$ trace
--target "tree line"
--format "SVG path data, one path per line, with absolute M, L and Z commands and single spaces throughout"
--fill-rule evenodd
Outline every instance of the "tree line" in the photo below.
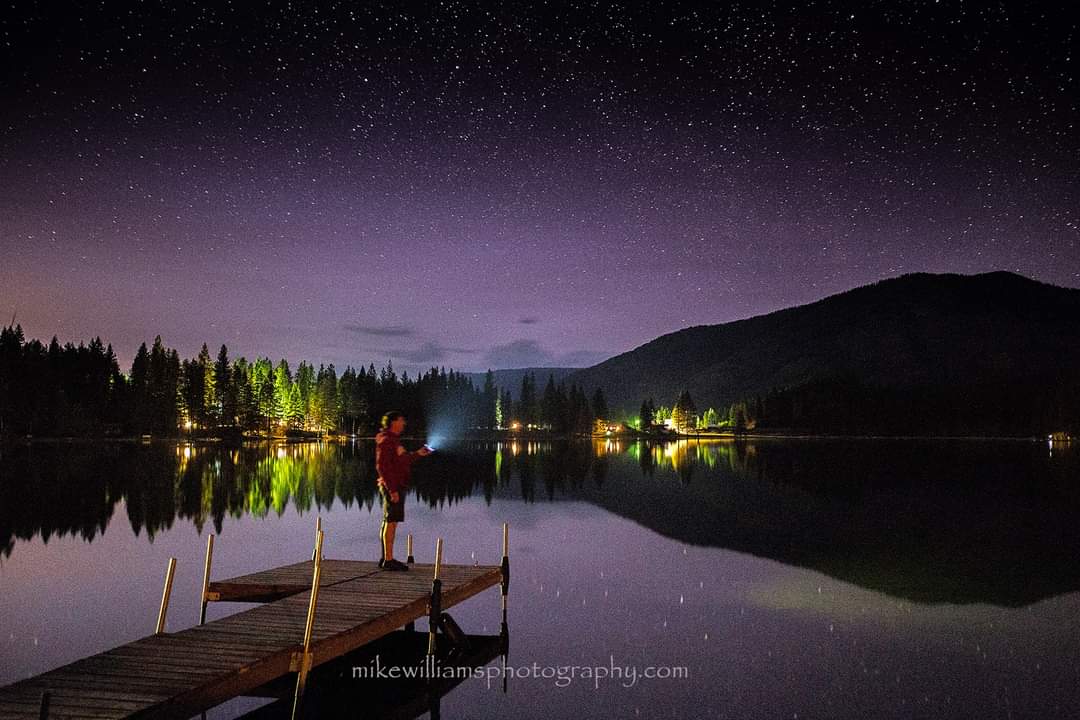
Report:
M 1080 433 L 1080 379 L 1054 385 L 1041 382 L 973 382 L 955 386 L 945 384 L 891 387 L 870 386 L 853 377 L 822 378 L 800 385 L 756 394 L 730 404 L 725 411 L 709 408 L 699 415 L 688 391 L 684 390 L 672 407 L 657 406 L 651 397 L 642 402 L 637 420 L 639 429 L 646 431 L 669 420 L 678 432 L 689 433 L 705 429 L 790 431 L 845 435 L 860 434 L 952 436 L 958 435 L 1027 437 L 1055 432 Z
M 423 430 L 428 420 L 436 416 L 450 429 L 495 427 L 497 394 L 491 372 L 480 389 L 465 374 L 434 367 L 414 377 L 395 371 L 390 361 L 378 371 L 373 364 L 339 373 L 333 364 L 317 366 L 302 361 L 293 369 L 286 360 L 231 358 L 224 344 L 213 358 L 205 344 L 195 358 L 183 359 L 158 336 L 149 347 L 142 343 L 127 374 L 122 373 L 112 347 L 95 338 L 87 344 L 60 344 L 55 336 L 48 345 L 24 338 L 21 326 L 0 329 L 0 433 L 10 435 L 163 435 L 219 433 L 224 430 L 278 434 L 302 431 L 360 433 L 373 432 L 383 412 L 395 408 L 409 416 L 411 429 Z
M 517 399 L 513 398 L 509 390 L 503 390 L 499 395 L 499 426 L 512 427 L 516 422 L 524 429 L 536 429 L 565 434 L 583 434 L 592 432 L 596 422 L 610 420 L 610 412 L 603 390 L 597 387 L 590 397 L 582 387 L 572 382 L 568 385 L 564 380 L 556 383 L 553 374 L 549 374 L 543 390 L 538 390 L 535 372 L 528 372 L 523 375 Z
M 518 399 L 497 388 L 490 369 L 479 387 L 464 373 L 434 367 L 411 378 L 407 372 L 397 373 L 390 361 L 383 367 L 346 367 L 340 375 L 333 364 L 315 366 L 305 360 L 293 367 L 285 360 L 231 358 L 224 344 L 213 357 L 205 343 L 195 357 L 182 360 L 177 350 L 166 346 L 159 335 L 150 346 L 140 345 L 128 373 L 122 372 L 112 347 L 95 338 L 87 344 L 60 343 L 55 336 L 47 346 L 37 339 L 25 340 L 21 325 L 0 328 L 0 434 L 52 436 L 85 435 L 199 435 L 256 432 L 263 434 L 336 433 L 366 434 L 374 431 L 383 412 L 397 408 L 408 416 L 411 430 L 422 431 L 435 421 L 444 432 L 515 427 L 563 433 L 589 433 L 597 418 L 606 418 L 609 411 L 602 391 L 597 389 L 590 399 L 577 384 L 556 383 L 551 375 L 540 392 L 534 373 L 524 376 Z
M 658 405 L 651 396 L 642 402 L 636 421 L 636 426 L 639 430 L 647 432 L 658 426 L 664 426 L 669 419 L 678 432 L 689 433 L 697 430 L 716 429 L 729 429 L 737 431 L 752 429 L 758 424 L 763 414 L 761 399 L 757 398 L 751 401 L 739 401 L 719 410 L 712 406 L 699 414 L 689 391 L 684 389 L 672 406 Z

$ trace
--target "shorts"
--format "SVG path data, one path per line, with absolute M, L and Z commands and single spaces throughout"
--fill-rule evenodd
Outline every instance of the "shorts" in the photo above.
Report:
M 402 522 L 404 519 L 404 492 L 398 492 L 399 499 L 396 503 L 391 501 L 390 496 L 390 491 L 381 483 L 377 483 L 380 496 L 382 501 L 383 517 L 383 522 Z

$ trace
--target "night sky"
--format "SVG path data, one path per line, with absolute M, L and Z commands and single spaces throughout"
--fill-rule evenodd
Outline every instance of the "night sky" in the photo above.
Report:
M 139 343 L 159 334 L 185 357 L 226 342 L 232 354 L 355 365 L 392 359 L 398 369 L 586 365 L 687 325 L 729 321 L 803 302 L 900 273 L 1011 270 L 1059 285 L 1080 286 L 1080 148 L 1076 20 L 1030 3 L 921 2 L 802 3 L 795 9 L 661 3 L 430 3 L 247 3 L 7 3 L 0 20 L 0 316 L 16 315 L 29 337 L 112 341 L 125 370 Z

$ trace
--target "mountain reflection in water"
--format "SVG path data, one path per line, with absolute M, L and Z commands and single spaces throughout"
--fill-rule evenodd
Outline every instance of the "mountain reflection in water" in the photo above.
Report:
M 616 440 L 566 441 L 522 439 L 508 442 L 469 442 L 446 448 L 415 468 L 411 492 L 434 509 L 473 496 L 539 503 L 581 499 L 681 542 L 726 548 L 820 571 L 842 580 L 918 602 L 985 603 L 1014 607 L 1080 589 L 1080 566 L 1073 557 L 1080 538 L 1077 453 L 1026 442 L 889 440 L 805 440 L 640 442 Z M 290 507 L 303 512 L 343 506 L 378 504 L 371 442 L 348 443 L 247 444 L 241 447 L 164 443 L 45 443 L 7 446 L 0 454 L 0 549 L 6 558 L 19 551 L 19 541 L 73 535 L 92 542 L 105 532 L 119 506 L 136 534 L 151 538 L 181 517 L 201 531 L 208 524 L 221 534 L 231 517 L 281 515 Z

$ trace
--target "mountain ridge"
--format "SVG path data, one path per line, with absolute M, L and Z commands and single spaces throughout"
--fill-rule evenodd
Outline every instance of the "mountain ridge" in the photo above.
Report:
M 726 323 L 694 325 L 667 333 L 597 364 L 571 372 L 564 378 L 589 392 L 602 387 L 609 405 L 625 415 L 634 415 L 645 397 L 670 406 L 685 388 L 700 410 L 768 397 L 778 398 L 770 424 L 796 425 L 817 430 L 849 430 L 889 426 L 896 432 L 918 431 L 916 416 L 946 411 L 957 402 L 972 406 L 960 420 L 939 423 L 938 431 L 1035 432 L 1075 418 L 1080 400 L 1071 368 L 1080 367 L 1080 289 L 1054 286 L 1006 270 L 975 274 L 913 272 L 850 289 L 804 304 Z M 1001 420 L 1010 403 L 1027 419 L 1020 423 Z M 881 403 L 881 413 L 904 417 L 904 422 L 886 422 L 874 414 L 873 402 Z M 843 428 L 828 420 L 830 412 L 850 419 Z

